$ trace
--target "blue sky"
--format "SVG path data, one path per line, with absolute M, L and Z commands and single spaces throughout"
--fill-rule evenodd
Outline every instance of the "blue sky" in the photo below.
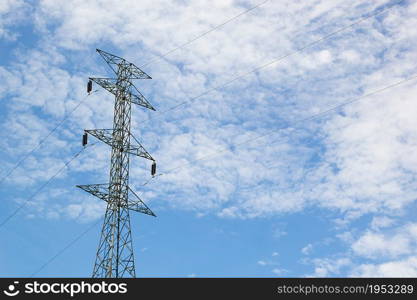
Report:
M 0 220 L 4 220 L 80 150 L 83 129 L 112 128 L 113 96 L 102 89 L 86 98 L 86 84 L 88 76 L 109 76 L 111 71 L 94 50 L 99 48 L 123 57 L 142 67 L 154 79 L 137 82 L 136 86 L 158 111 L 152 112 L 134 106 L 132 120 L 133 133 L 158 162 L 158 171 L 164 174 L 143 185 L 150 177 L 150 163 L 136 158 L 131 159 L 131 186 L 156 214 L 157 218 L 131 213 L 137 276 L 194 277 L 214 276 L 271 277 L 417 276 L 417 220 L 415 214 L 417 195 L 416 82 L 412 80 L 360 100 L 313 120 L 298 122 L 353 98 L 363 96 L 416 75 L 417 4 L 412 1 L 273 1 L 269 1 L 168 55 L 164 54 L 263 1 L 128 1 L 47 1 L 2 0 L 0 4 L 0 156 L 2 177 L 78 105 L 83 102 L 50 137 L 2 182 Z M 98 144 L 87 149 L 0 229 L 4 242 L 0 248 L 0 276 L 31 276 L 89 277 L 92 271 L 105 204 L 74 187 L 78 184 L 103 183 L 108 181 L 110 151 L 106 145 Z M 341 28 L 345 30 L 302 51 L 297 50 Z M 347 26 L 384 8 L 388 10 L 353 26 Z M 64 248 L 86 230 L 86 234 L 61 253 Z M 185 101 L 178 109 L 168 109 Z

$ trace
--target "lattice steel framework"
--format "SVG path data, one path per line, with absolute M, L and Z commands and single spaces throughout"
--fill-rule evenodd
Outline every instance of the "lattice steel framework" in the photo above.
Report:
M 131 103 L 136 104 L 151 110 L 155 110 L 151 105 L 132 83 L 132 79 L 152 79 L 136 66 L 122 58 L 98 49 L 97 51 L 115 73 L 118 78 L 90 78 L 89 89 L 91 89 L 91 80 L 115 95 L 113 129 L 105 129 L 85 130 L 85 134 L 89 134 L 111 146 L 111 155 L 110 178 L 109 183 L 76 186 L 107 202 L 107 206 L 94 268 L 92 276 L 97 278 L 113 278 L 136 277 L 129 211 L 131 210 L 154 216 L 155 215 L 129 186 L 129 159 L 131 154 L 156 162 L 151 156 L 131 133 Z M 131 139 L 135 142 L 132 146 Z

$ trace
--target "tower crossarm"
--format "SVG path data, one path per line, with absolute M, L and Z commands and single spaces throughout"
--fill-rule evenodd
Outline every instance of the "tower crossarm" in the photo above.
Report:
M 115 55 L 99 49 L 95 49 L 106 62 L 115 73 L 117 74 L 119 69 L 121 68 L 126 69 L 129 71 L 129 75 L 128 79 L 152 79 L 151 77 L 135 65 L 132 63 L 126 60 L 125 59 Z
M 155 161 L 155 159 L 150 155 L 136 138 L 130 132 L 131 139 L 132 137 L 136 144 L 136 145 L 134 144 L 130 146 L 128 152 L 131 154 L 139 156 L 145 158 L 149 160 Z
M 128 187 L 130 192 L 129 195 L 128 204 L 128 208 L 131 210 L 149 215 L 156 217 L 156 216 L 151 210 L 141 199 L 130 187 Z M 133 198 L 135 198 L 135 200 L 130 200 Z
M 113 140 L 113 129 L 95 129 L 91 130 L 85 130 L 85 132 L 93 136 L 112 147 L 115 144 Z
M 152 216 L 156 216 L 152 211 L 140 198 L 129 186 L 128 188 L 129 192 L 128 195 L 128 199 L 120 199 L 123 201 L 118 201 L 115 199 L 111 199 L 109 192 L 110 188 L 109 182 L 104 184 L 77 185 L 77 187 L 95 196 L 104 201 L 109 202 L 110 199 L 119 203 L 120 207 L 129 208 L 127 209 L 131 210 Z
M 79 185 L 75 186 L 101 199 L 107 202 L 109 198 L 109 184 L 107 183 L 105 184 L 97 184 L 83 185 Z
M 130 101 L 133 103 L 149 109 L 156 111 L 155 109 L 148 101 L 139 91 L 132 83 L 131 89 L 135 90 L 134 91 L 134 93 L 131 93 Z
M 121 88 L 117 83 L 117 79 L 111 78 L 100 78 L 90 77 L 89 79 L 93 81 L 111 93 L 117 96 L 118 94 L 122 93 L 126 95 L 123 99 L 132 103 L 155 111 L 155 109 L 149 102 L 138 90 L 132 83 L 127 91 L 126 88 L 121 89 Z
M 112 147 L 119 148 L 122 152 L 124 151 L 130 154 L 145 158 L 154 161 L 154 159 L 149 153 L 133 135 L 129 133 L 135 142 L 136 143 L 130 144 L 124 144 L 120 145 L 114 138 L 115 136 L 119 136 L 114 134 L 115 130 L 113 129 L 95 129 L 93 130 L 85 130 L 85 132 L 93 136 L 107 144 Z

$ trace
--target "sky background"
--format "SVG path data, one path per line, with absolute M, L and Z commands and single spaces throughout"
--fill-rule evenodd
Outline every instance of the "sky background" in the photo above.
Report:
M 74 185 L 108 182 L 110 150 L 104 143 L 89 147 L 34 197 L 27 200 L 82 148 L 81 139 L 84 129 L 111 128 L 114 100 L 111 94 L 97 86 L 98 91 L 86 98 L 86 84 L 89 76 L 105 77 L 113 74 L 94 49 L 99 48 L 123 57 L 140 67 L 154 79 L 135 82 L 136 86 L 158 111 L 154 112 L 135 106 L 132 111 L 132 132 L 157 161 L 160 175 L 143 186 L 150 178 L 150 161 L 132 157 L 130 184 L 158 217 L 131 213 L 137 277 L 280 277 L 417 276 L 417 127 L 416 80 L 411 80 L 307 121 L 300 121 L 343 103 L 417 75 L 417 1 L 314 0 L 310 1 L 186 0 L 168 1 L 152 0 L 46 0 L 40 1 L 0 0 L 0 178 L 5 178 L 1 184 L 0 223 L 25 203 L 22 209 L 1 227 L 0 276 L 91 277 L 106 203 L 78 189 Z M 64 118 L 65 122 L 11 174 L 5 177 L 20 159 L 34 148 Z M 163 55 L 232 18 L 233 20 L 182 48 Z M 387 10 L 350 27 L 346 26 L 383 9 Z M 296 51 L 342 28 L 339 32 L 301 51 Z M 259 4 L 257 8 L 238 17 L 234 17 Z

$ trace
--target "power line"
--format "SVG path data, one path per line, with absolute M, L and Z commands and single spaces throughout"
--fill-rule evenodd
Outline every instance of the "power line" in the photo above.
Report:
M 60 250 L 40 267 L 34 272 L 28 277 L 33 277 L 41 271 L 51 263 L 73 245 L 77 242 L 98 224 L 99 224 L 102 219 L 100 218 L 80 234 L 73 239 L 73 240 Z
M 339 109 L 350 104 L 360 101 L 362 99 L 390 89 L 417 78 L 417 75 L 414 75 L 405 79 L 358 97 L 350 98 L 333 107 L 321 112 L 299 120 L 293 123 L 300 123 L 310 121 L 321 117 L 331 112 Z M 98 221 L 84 231 L 74 239 L 50 259 L 44 264 L 36 271 L 29 277 L 32 277 L 38 273 L 69 248 L 84 236 L 88 232 L 98 224 L 101 219 L 98 220 Z M 192 161 L 184 165 L 169 170 L 166 172 L 160 173 L 154 177 L 168 174 L 186 167 L 188 165 L 197 161 L 202 160 L 207 160 L 220 155 L 228 149 L 224 149 L 212 154 Z M 277 128 L 267 133 L 248 140 L 244 142 L 234 145 L 235 147 L 244 144 L 249 143 L 257 139 L 276 133 Z M 294 126 L 286 126 L 277 130 L 287 129 Z M 141 185 L 146 185 L 151 182 L 152 178 L 143 184 Z M 277 140 L 269 144 L 277 142 Z
M 232 79 L 221 85 L 211 88 L 196 96 L 173 106 L 162 112 L 157 112 L 158 116 L 156 117 L 150 117 L 138 123 L 144 123 L 157 118 L 162 115 L 194 101 L 199 98 L 213 91 L 221 89 L 238 80 L 276 63 L 324 41 L 335 35 L 364 21 L 381 14 L 391 9 L 405 1 L 406 0 L 401 0 L 394 4 L 361 18 L 358 20 L 348 25 L 330 33 L 321 38 L 291 52 L 260 66 L 257 67 Z M 268 0 L 267 0 L 235 16 L 230 19 L 182 45 L 171 50 L 164 54 L 160 59 L 168 55 L 173 52 L 183 48 L 191 43 L 237 18 L 265 4 Z M 0 184 L 30 155 L 42 144 L 47 137 L 58 128 L 55 127 L 42 142 L 24 157 L 0 180 Z M 71 115 L 81 104 L 80 102 L 71 112 Z M 157 59 L 154 59 L 142 66 L 145 66 L 150 64 Z M 58 127 L 66 120 L 67 116 L 59 125 Z
M 295 124 L 307 122 L 321 117 L 326 115 L 331 112 L 336 111 L 343 107 L 379 93 L 395 87 L 412 80 L 417 78 L 417 74 L 396 82 L 392 84 L 360 96 L 350 98 L 330 108 L 323 111 L 295 121 L 291 124 L 280 128 L 271 130 L 265 133 L 244 141 L 245 142 L 238 143 L 232 146 L 236 147 L 253 142 L 254 141 L 273 134 L 277 133 L 277 131 L 288 129 L 293 127 Z M 183 169 L 189 165 L 202 160 L 208 160 L 218 156 L 230 149 L 224 147 L 223 149 L 216 151 L 211 154 L 204 156 L 188 162 L 179 166 L 158 174 L 155 176 L 160 176 L 171 173 L 177 170 Z M 149 183 L 147 181 L 144 185 Z
M 90 95 L 98 91 L 96 90 L 91 93 L 90 93 L 79 102 L 62 120 L 51 130 L 49 132 L 33 149 L 26 154 L 0 179 L 0 186 L 21 164 L 35 151 L 40 148 L 40 147 L 57 129 L 62 126 L 65 121 L 73 114 Z
M 203 33 L 198 36 L 175 48 L 167 52 L 161 56 L 150 60 L 150 61 L 140 67 L 143 67 L 149 65 L 155 61 L 159 60 L 167 56 L 176 51 L 184 48 L 190 44 L 212 32 L 231 22 L 240 17 L 252 11 L 270 1 L 271 0 L 266 0 L 236 15 L 222 23 Z M 45 138 L 41 140 L 41 142 L 19 160 L 0 180 L 0 186 L 4 182 L 6 178 L 10 176 L 26 159 L 44 143 L 46 139 L 62 125 L 80 106 L 90 94 L 80 102 L 56 127 L 51 130 Z M 98 91 L 96 89 L 93 93 Z
M 256 72 L 267 67 L 298 53 L 301 52 L 326 40 L 349 28 L 351 28 L 358 24 L 363 22 L 371 18 L 386 12 L 404 2 L 406 0 L 401 0 L 396 3 L 390 6 L 377 11 L 373 13 L 368 14 L 354 22 L 348 25 L 334 31 L 328 34 L 293 51 L 288 53 L 265 64 L 259 66 L 230 80 L 223 84 L 207 90 L 197 96 L 178 104 L 171 107 L 166 110 L 159 113 L 160 116 L 168 112 L 176 109 L 186 104 L 190 103 L 203 96 L 215 90 L 223 88 L 239 79 Z M 268 1 L 264 1 L 256 6 L 234 17 L 235 18 L 244 14 L 266 3 Z M 159 117 L 149 117 L 146 119 L 138 123 L 144 123 Z M 201 37 L 215 29 L 213 28 L 212 30 L 200 36 Z M 168 52 L 172 52 L 178 50 L 176 48 Z M 221 27 L 221 23 L 219 26 L 215 27 L 216 29 Z M 223 25 L 228 23 L 227 20 Z M 186 47 L 183 45 L 179 47 Z M 145 185 L 149 183 L 146 181 Z M 194 42 L 197 38 L 193 40 Z
M 214 90 L 217 90 L 224 87 L 241 78 L 258 71 L 293 55 L 322 42 L 337 34 L 362 22 L 366 20 L 381 14 L 387 11 L 404 2 L 404 0 L 402 0 L 388 7 L 382 9 L 371 14 L 369 14 L 350 24 L 328 34 L 323 37 L 312 42 L 291 52 L 276 59 L 270 62 L 257 67 L 228 81 L 224 84 L 207 90 L 201 94 L 188 100 L 174 106 L 160 113 L 160 115 L 164 114 L 181 106 L 191 102 L 205 95 Z M 41 141 L 42 142 L 25 157 L 31 154 L 39 145 L 43 143 L 46 138 L 62 124 L 65 119 L 69 117 L 69 114 L 64 120 L 59 123 L 57 127 L 52 130 L 45 139 Z M 260 6 L 268 1 L 264 1 L 256 6 L 234 17 L 235 18 Z M 15 166 L 0 182 L 4 181 L 4 179 L 18 166 Z M 70 114 L 71 114 L 80 106 L 82 102 L 81 102 L 72 110 Z M 154 118 L 147 117 L 149 118 L 139 123 L 144 123 Z M 221 24 L 214 28 L 206 34 L 218 28 Z M 21 160 L 17 163 L 20 165 L 23 160 Z M 228 23 L 227 20 L 223 25 Z M 205 159 L 204 157 L 197 160 Z M 257 139 L 262 137 L 262 136 L 255 138 Z M 2 223 L 0 227 L 4 224 Z M 204 36 L 204 34 L 200 36 Z M 156 176 L 160 176 L 160 174 Z M 176 49 L 172 50 L 175 51 Z
M 406 0 L 402 0 L 388 7 L 367 15 L 352 23 L 328 34 L 323 37 L 293 51 L 267 63 L 259 66 L 230 80 L 223 84 L 207 90 L 197 96 L 194 97 L 173 106 L 162 112 L 157 112 L 158 116 L 156 117 L 150 117 L 138 123 L 144 123 L 157 118 L 166 113 L 192 102 L 213 91 L 223 88 L 240 79 L 276 63 L 324 41 L 335 35 L 364 21 L 381 14 L 391 9 L 405 1 Z M 223 23 L 202 34 L 194 39 L 164 54 L 161 58 L 166 56 L 173 52 L 182 48 L 200 38 L 241 16 L 268 2 L 270 0 L 267 0 L 237 15 Z M 57 125 L 39 144 L 26 155 L 0 180 L 0 184 L 31 154 L 59 127 L 60 127 L 65 120 L 78 108 L 85 99 L 72 110 L 68 116 Z M 154 59 L 143 66 L 151 64 L 155 59 Z
M 245 192 L 252 192 L 256 191 L 260 189 L 265 189 L 265 185 L 256 185 L 255 187 L 249 184 L 239 188 L 241 189 L 238 190 Z M 351 121 L 341 126 L 340 126 L 335 130 L 338 131 L 344 129 L 353 124 L 356 121 Z M 309 171 L 310 170 L 306 170 L 306 162 L 301 168 L 303 171 L 300 177 L 303 178 L 308 175 Z M 312 141 L 303 144 L 302 146 L 305 147 L 312 146 L 316 145 L 317 141 L 312 140 Z M 268 170 L 278 168 L 281 164 L 274 164 L 276 165 L 269 166 L 264 169 Z M 278 139 L 270 143 L 266 144 L 266 146 L 269 146 L 274 144 L 281 140 Z M 365 140 L 369 137 L 373 135 L 373 133 L 371 133 L 366 136 L 360 139 Z M 287 138 L 291 136 L 291 135 L 295 133 L 294 131 L 291 131 Z M 346 190 L 345 192 L 342 186 L 343 193 L 347 194 L 346 193 Z M 282 144 L 284 143 L 279 143 Z
M 70 163 L 78 157 L 86 148 L 90 146 L 90 147 L 95 145 L 95 143 L 84 147 L 79 151 L 69 160 L 53 175 L 43 184 L 29 197 L 21 204 L 8 216 L 0 223 L 0 228 L 2 227 L 12 218 L 22 209 L 40 192 L 56 177 L 67 167 L 68 167 Z
M 353 27 L 356 25 L 390 10 L 406 0 L 401 0 L 395 4 L 377 11 L 373 13 L 369 14 L 350 24 L 334 31 L 326 35 L 295 50 L 277 58 L 269 62 L 259 66 L 247 72 L 237 76 L 228 81 L 223 84 L 216 86 L 205 91 L 197 96 L 184 101 L 169 108 L 161 112 L 155 117 L 149 117 L 139 123 L 144 123 L 150 121 L 150 120 L 159 118 L 162 115 L 173 110 L 177 109 L 182 106 L 192 102 L 201 97 L 213 91 L 221 89 L 240 79 L 281 61 L 289 57 L 301 52 L 322 42 L 336 35 L 341 32 Z
M 222 23 L 205 32 L 173 49 L 163 54 L 163 55 L 150 60 L 150 61 L 145 64 L 141 66 L 141 68 L 147 66 L 155 61 L 160 60 L 165 57 L 178 50 L 182 49 L 197 40 L 218 29 L 223 26 L 248 13 L 265 4 L 265 3 L 270 1 L 271 0 L 266 0 L 236 15 Z
M 365 17 L 345 27 L 331 33 L 322 38 L 311 43 L 277 59 L 269 63 L 256 68 L 249 72 L 239 76 L 219 87 L 209 90 L 190 101 L 184 102 L 171 108 L 171 110 L 190 102 L 206 94 L 211 91 L 225 86 L 245 76 L 255 72 L 290 56 L 294 54 L 317 44 L 344 30 L 353 26 L 369 18 L 381 14 L 394 6 L 388 8 L 371 15 Z M 321 117 L 331 112 L 358 101 L 366 97 L 368 97 L 381 92 L 399 85 L 411 80 L 417 78 L 417 74 L 413 76 L 367 94 L 357 97 L 349 99 L 331 108 L 314 115 L 308 117 L 294 122 L 295 123 L 307 122 Z M 88 232 L 98 224 L 100 220 L 84 231 L 44 264 L 30 276 L 32 277 L 38 273 L 79 240 Z M 188 165 L 197 161 L 210 159 L 220 155 L 229 149 L 224 149 L 212 154 L 199 158 L 186 164 Z M 236 144 L 235 146 L 239 146 L 245 144 L 272 134 L 276 133 L 276 129 L 268 133 L 263 134 L 244 142 Z M 167 171 L 167 172 L 158 174 L 157 176 L 161 176 L 183 168 L 186 166 L 182 165 L 181 167 L 177 167 Z M 278 130 L 287 129 L 291 126 L 288 126 L 283 128 L 279 128 Z M 150 180 L 142 184 L 144 185 L 148 184 Z M 396 4 L 402 3 L 401 1 Z M 168 112 L 166 111 L 162 113 Z
M 270 0 L 266 0 L 254 6 L 235 16 L 216 26 L 208 31 L 185 43 L 177 47 L 166 53 L 161 57 L 154 59 L 146 64 L 147 65 L 158 59 L 161 59 L 178 50 L 182 49 L 197 40 L 214 31 L 238 18 L 263 5 Z M 43 140 L 12 167 L 12 168 L 0 181 L 0 185 L 8 177 L 13 173 L 13 171 L 19 167 L 27 157 L 28 157 L 44 143 L 47 138 L 60 127 L 73 112 L 78 109 L 85 99 L 84 99 L 54 128 L 53 128 Z M 47 185 L 70 163 L 84 150 L 84 148 L 70 159 L 62 168 L 44 184 L 30 197 L 24 202 L 10 215 L 0 224 L 0 228 L 3 226 L 14 216 L 34 197 Z M 31 275 L 32 276 L 36 274 L 48 264 L 52 261 L 66 249 L 78 240 L 81 236 L 74 240 L 69 246 L 65 248 L 45 264 L 37 271 Z M 83 235 L 87 232 L 85 232 L 81 235 Z

